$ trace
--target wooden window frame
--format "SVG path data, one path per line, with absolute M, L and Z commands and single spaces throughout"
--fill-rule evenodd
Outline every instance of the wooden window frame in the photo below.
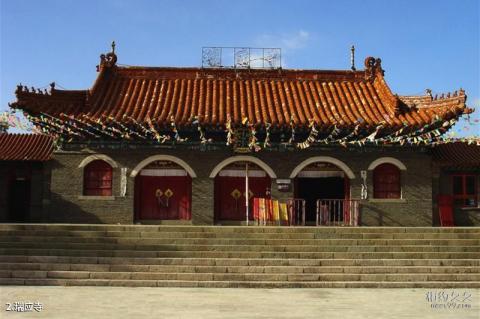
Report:
M 477 180 L 478 176 L 472 173 L 455 173 L 451 175 L 452 194 L 454 206 L 459 207 L 465 208 L 478 207 L 478 184 Z M 455 194 L 454 189 L 454 181 L 455 177 L 461 177 L 462 181 L 462 194 Z M 474 185 L 474 190 L 473 194 L 466 194 L 466 185 L 467 177 L 473 177 Z M 458 200 L 466 200 L 469 199 L 474 199 L 473 205 L 467 205 L 464 203 L 460 205 L 454 203 Z
M 376 167 L 373 171 L 373 199 L 381 199 L 385 200 L 394 199 L 399 200 L 397 199 L 402 199 L 402 177 L 401 170 L 395 165 L 391 163 L 382 163 Z M 380 182 L 378 180 L 380 174 L 385 174 L 387 173 L 380 171 L 387 166 L 395 169 L 396 175 L 398 175 L 398 190 L 392 190 L 390 189 L 394 183 L 388 183 L 389 189 L 385 190 L 386 183 L 381 184 L 379 185 Z
M 111 197 L 113 194 L 113 169 L 110 164 L 103 160 L 95 160 L 85 165 L 83 173 L 84 177 L 83 190 L 83 196 L 92 196 L 96 197 L 100 196 Z M 90 174 L 96 171 L 98 176 L 94 177 Z M 95 167 L 96 165 L 100 166 L 100 162 L 103 168 Z

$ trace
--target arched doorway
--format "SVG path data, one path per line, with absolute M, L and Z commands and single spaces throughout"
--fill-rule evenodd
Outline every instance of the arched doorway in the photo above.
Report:
M 139 221 L 156 220 L 191 220 L 191 198 L 192 178 L 185 168 L 172 161 L 163 159 L 159 159 L 151 162 L 136 171 L 135 184 L 135 196 L 134 200 L 135 210 L 135 219 Z
M 335 209 L 339 216 L 332 216 L 332 218 L 341 221 L 343 214 L 343 204 L 342 200 L 350 199 L 350 179 L 353 174 L 347 167 L 347 172 L 343 168 L 347 166 L 340 162 L 342 165 L 335 164 L 334 161 L 314 161 L 305 162 L 295 169 L 294 184 L 294 194 L 295 198 L 305 199 L 305 218 L 308 225 L 316 222 L 317 214 L 317 200 L 338 200 L 339 208 Z
M 214 185 L 214 214 L 216 222 L 225 221 L 243 221 L 247 219 L 247 205 L 248 207 L 248 219 L 253 221 L 253 198 L 256 197 L 270 198 L 271 184 L 271 178 L 267 172 L 255 163 L 248 161 L 236 161 L 225 166 L 219 170 L 215 177 Z

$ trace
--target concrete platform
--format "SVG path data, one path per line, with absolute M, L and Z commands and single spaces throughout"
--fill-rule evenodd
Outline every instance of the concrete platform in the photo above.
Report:
M 104 318 L 178 318 L 207 319 L 276 318 L 300 319 L 319 318 L 433 318 L 478 319 L 480 315 L 480 289 L 461 288 L 447 289 L 279 289 L 266 289 L 166 288 L 86 287 L 40 287 L 0 286 L 0 318 L 47 318 L 51 319 Z M 23 302 L 41 302 L 44 310 L 20 313 L 6 310 L 6 303 Z M 448 300 L 433 300 L 435 296 L 444 298 Z

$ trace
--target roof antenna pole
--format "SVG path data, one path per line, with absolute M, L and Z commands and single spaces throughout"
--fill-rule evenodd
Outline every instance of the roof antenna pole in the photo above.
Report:
M 355 48 L 353 44 L 351 47 L 351 70 L 354 71 L 356 70 L 355 65 Z

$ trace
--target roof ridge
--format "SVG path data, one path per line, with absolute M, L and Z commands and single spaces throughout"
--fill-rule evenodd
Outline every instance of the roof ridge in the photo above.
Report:
M 179 78 L 188 78 L 192 79 L 199 78 L 214 78 L 220 80 L 227 79 L 238 80 L 247 79 L 270 80 L 324 80 L 325 82 L 332 81 L 367 81 L 364 71 L 340 70 L 301 69 L 246 69 L 224 68 L 179 67 L 150 67 L 136 66 L 134 67 L 116 67 L 105 70 L 105 74 L 101 74 L 97 77 L 97 81 L 104 77 L 109 73 L 114 76 L 128 77 L 151 78 L 169 78 L 174 77 Z
M 466 96 L 465 92 L 461 87 L 459 90 L 442 92 L 443 93 L 438 93 L 434 95 L 431 94 L 431 90 L 427 89 L 425 94 L 423 95 L 406 95 L 400 94 L 397 96 L 404 98 L 422 98 L 431 97 L 433 101 L 434 100 L 442 99 L 446 99 L 458 97 Z
M 350 69 L 316 69 L 288 68 L 245 68 L 223 67 L 206 67 L 184 66 L 150 66 L 134 65 L 118 64 L 116 69 L 123 70 L 143 69 L 152 70 L 162 69 L 171 70 L 199 70 L 226 71 L 249 72 L 316 72 L 341 72 L 353 74 L 356 73 L 363 73 L 365 70 L 356 70 L 354 71 Z

